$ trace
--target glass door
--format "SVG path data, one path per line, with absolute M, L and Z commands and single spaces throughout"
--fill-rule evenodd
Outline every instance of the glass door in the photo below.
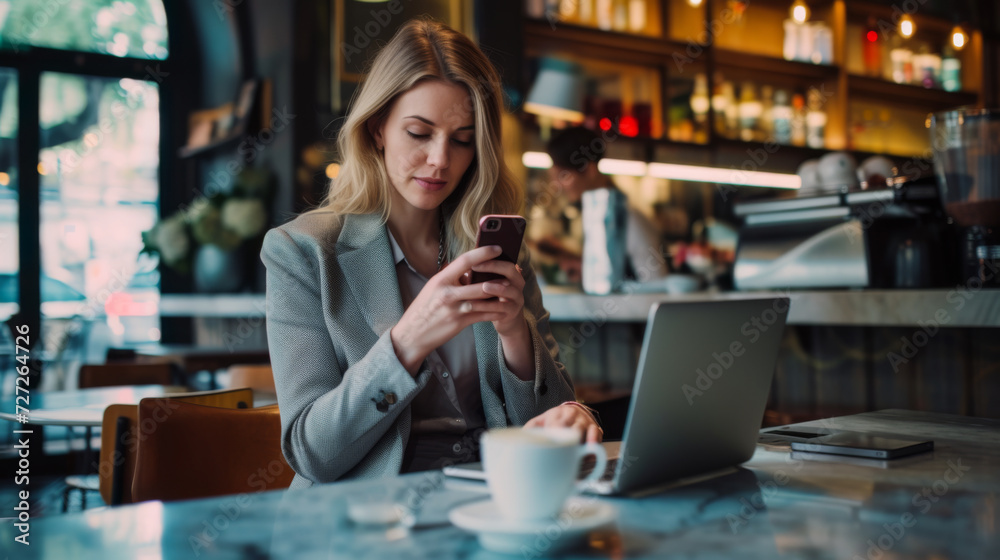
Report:
M 155 82 L 124 78 L 106 78 L 43 71 L 40 81 L 40 146 L 38 170 L 40 177 L 41 310 L 46 353 L 50 366 L 46 370 L 46 384 L 73 381 L 65 377 L 87 358 L 88 345 L 98 350 L 127 343 L 157 341 L 160 337 L 157 309 L 159 280 L 155 258 L 142 254 L 142 232 L 152 228 L 157 219 L 159 151 L 159 89 Z

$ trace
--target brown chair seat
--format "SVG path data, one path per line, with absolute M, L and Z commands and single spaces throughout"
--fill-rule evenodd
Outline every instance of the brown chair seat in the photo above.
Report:
M 138 405 L 115 404 L 105 408 L 102 423 L 100 457 L 98 471 L 100 493 L 106 504 L 113 505 L 132 503 L 132 481 L 134 477 L 138 447 L 146 436 L 156 430 L 159 424 L 155 419 L 142 426 L 139 422 Z M 253 393 L 250 388 L 190 393 L 161 399 L 172 403 L 157 414 L 162 417 L 168 412 L 172 414 L 174 402 L 194 403 L 206 406 L 233 409 L 254 407 Z
M 159 398 L 146 398 L 139 403 L 139 426 L 151 418 L 162 417 L 156 428 L 139 444 L 132 490 L 134 500 L 177 500 L 287 488 L 295 474 L 283 457 L 280 447 L 281 430 L 279 413 L 276 405 L 257 408 L 232 410 L 179 402 L 169 405 Z M 172 413 L 164 418 L 163 408 L 172 406 Z

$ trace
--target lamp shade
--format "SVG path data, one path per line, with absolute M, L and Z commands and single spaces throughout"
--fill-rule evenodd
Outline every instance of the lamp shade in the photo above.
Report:
M 550 58 L 541 59 L 540 69 L 524 105 L 524 111 L 569 122 L 580 122 L 584 119 L 583 108 L 583 99 L 584 95 L 582 70 L 578 64 L 563 60 Z

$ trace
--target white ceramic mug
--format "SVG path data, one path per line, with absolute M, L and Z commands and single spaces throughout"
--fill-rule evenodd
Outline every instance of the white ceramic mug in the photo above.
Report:
M 481 453 L 484 470 L 493 499 L 504 518 L 521 521 L 551 519 L 559 513 L 568 497 L 576 490 L 601 477 L 605 470 L 607 459 L 603 445 L 596 443 L 580 444 L 581 433 L 573 428 L 506 428 L 487 431 L 481 437 Z M 596 455 L 596 466 L 590 475 L 577 484 L 576 479 L 582 459 L 588 455 Z

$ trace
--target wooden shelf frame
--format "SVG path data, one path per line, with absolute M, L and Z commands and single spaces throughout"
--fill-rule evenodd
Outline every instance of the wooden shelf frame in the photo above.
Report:
M 795 153 L 806 159 L 834 150 L 846 149 L 851 143 L 849 124 L 851 100 L 873 101 L 891 106 L 900 105 L 932 112 L 980 103 L 982 96 L 980 91 L 950 92 L 938 89 L 928 89 L 850 73 L 847 67 L 847 25 L 858 20 L 864 9 L 881 18 L 891 17 L 891 8 L 854 0 L 817 0 L 809 5 L 833 28 L 835 64 L 818 65 L 736 50 L 712 44 L 698 46 L 694 58 L 689 44 L 669 37 L 669 11 L 680 0 L 661 0 L 659 8 L 664 18 L 661 36 L 649 36 L 609 31 L 559 22 L 554 26 L 545 20 L 524 17 L 524 51 L 533 55 L 568 53 L 574 57 L 647 66 L 660 72 L 662 115 L 668 115 L 670 79 L 694 69 L 707 75 L 710 95 L 714 90 L 717 75 L 750 76 L 773 85 L 795 84 L 799 87 L 821 87 L 828 93 L 827 112 L 826 148 L 818 150 L 793 146 L 781 146 L 780 150 L 786 157 Z M 719 137 L 710 124 L 709 141 L 704 144 L 678 142 L 664 138 L 630 138 L 629 141 L 646 142 L 645 154 L 653 155 L 657 146 L 674 145 L 678 147 L 734 153 L 757 150 L 769 145 L 757 142 L 743 142 Z M 935 34 L 947 33 L 954 24 L 916 13 L 917 26 Z M 975 60 L 982 60 L 983 43 L 979 30 L 965 29 L 971 35 L 968 48 L 976 51 Z M 963 68 L 963 74 L 978 75 L 984 68 Z M 773 9 L 786 1 L 761 0 Z M 676 65 L 677 59 L 688 61 L 688 66 L 679 72 Z M 868 152 L 850 150 L 860 160 L 872 154 Z M 901 160 L 910 156 L 897 154 L 884 154 Z M 702 15 L 707 19 L 710 13 L 707 1 Z M 722 155 L 711 159 L 727 160 L 728 156 Z M 670 124 L 664 123 L 664 135 Z M 710 110 L 709 123 L 714 119 Z M 788 171 L 786 164 L 781 171 Z
M 934 88 L 925 88 L 914 85 L 895 83 L 872 77 L 848 74 L 848 88 L 850 97 L 881 98 L 890 98 L 902 103 L 928 108 L 929 112 L 948 109 L 968 105 L 974 105 L 978 102 L 979 96 L 978 92 L 966 91 L 951 92 Z

